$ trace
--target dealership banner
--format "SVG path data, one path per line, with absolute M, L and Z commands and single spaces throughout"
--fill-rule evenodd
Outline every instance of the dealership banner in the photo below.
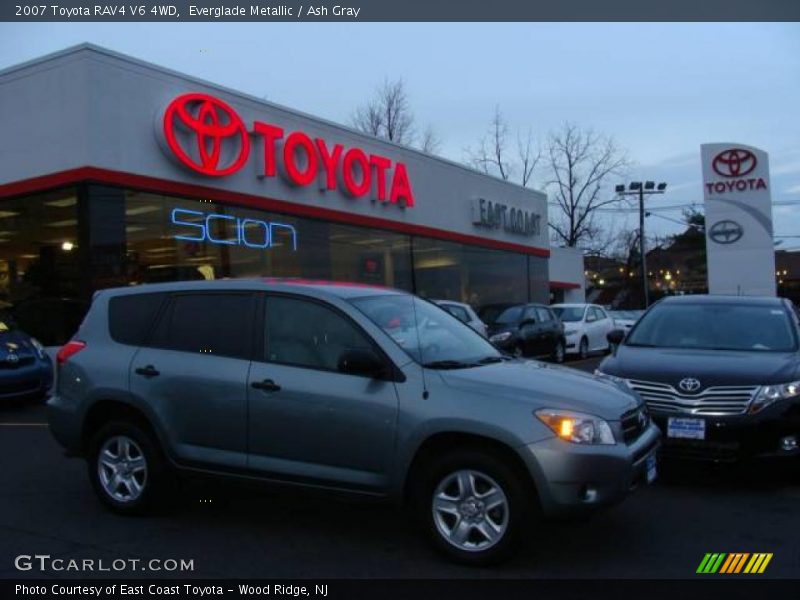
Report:
M 772 212 L 768 157 L 766 151 L 740 144 L 716 143 L 701 145 L 709 293 L 740 295 L 776 295 Z

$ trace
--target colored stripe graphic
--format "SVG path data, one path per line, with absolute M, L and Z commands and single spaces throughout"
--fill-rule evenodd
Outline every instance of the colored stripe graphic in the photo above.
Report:
M 763 574 L 765 571 L 773 556 L 773 553 L 706 553 L 696 571 L 699 574 L 737 574 L 741 573 L 752 574 Z
M 766 567 L 773 557 L 773 553 L 755 553 L 745 568 L 744 573 L 757 574 L 764 573 Z
M 716 573 L 726 556 L 726 553 L 707 553 L 701 563 L 696 572 L 704 574 L 712 574 Z

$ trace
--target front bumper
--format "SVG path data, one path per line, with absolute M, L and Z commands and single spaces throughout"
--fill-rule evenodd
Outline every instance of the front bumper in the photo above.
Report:
M 766 458 L 800 456 L 800 447 L 790 450 L 781 449 L 781 439 L 793 436 L 800 442 L 800 400 L 796 399 L 791 401 L 779 401 L 754 415 L 716 416 L 704 416 L 679 413 L 662 413 L 651 410 L 651 417 L 662 431 L 664 435 L 661 453 L 664 457 L 721 462 L 733 462 L 749 458 Z M 705 421 L 705 439 L 701 440 L 674 438 L 668 437 L 668 417 L 701 418 Z
M 617 503 L 646 481 L 648 459 L 655 456 L 659 446 L 660 430 L 652 424 L 631 444 L 619 443 L 612 445 L 587 445 L 573 444 L 554 437 L 522 447 L 521 453 L 536 484 L 541 506 L 546 516 L 557 516 L 586 512 Z
M 48 361 L 37 360 L 31 364 L 12 369 L 7 368 L 0 371 L 0 401 L 30 398 L 39 398 L 47 396 L 52 386 L 53 380 L 53 373 L 52 364 Z

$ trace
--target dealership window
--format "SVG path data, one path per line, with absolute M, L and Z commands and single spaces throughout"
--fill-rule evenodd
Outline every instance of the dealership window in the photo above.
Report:
M 413 242 L 414 270 L 417 293 L 425 298 L 453 300 L 466 303 L 478 308 L 487 304 L 503 302 L 526 302 L 528 298 L 528 261 L 525 255 L 424 238 L 414 237 Z
M 0 306 L 3 311 L 11 314 L 20 328 L 39 339 L 46 345 L 62 344 L 76 329 L 86 309 L 80 261 L 78 214 L 78 193 L 76 187 L 0 201 Z
M 124 208 L 120 209 L 120 217 L 126 224 L 118 233 L 125 238 L 125 256 L 120 258 L 129 284 L 179 280 L 260 277 L 300 277 L 369 283 L 411 290 L 412 284 L 409 236 L 389 232 L 275 213 L 206 200 L 175 197 L 128 190 L 117 190 L 124 198 Z M 97 185 L 92 193 L 108 206 L 109 193 Z

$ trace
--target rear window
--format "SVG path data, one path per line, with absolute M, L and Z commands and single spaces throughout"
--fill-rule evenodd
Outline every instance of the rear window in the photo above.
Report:
M 172 297 L 152 336 L 149 345 L 156 347 L 185 352 L 249 359 L 251 355 L 255 304 L 255 295 L 248 293 L 184 293 Z
M 109 329 L 112 339 L 119 343 L 130 345 L 139 346 L 143 344 L 147 336 L 165 296 L 164 292 L 117 296 L 109 300 Z

